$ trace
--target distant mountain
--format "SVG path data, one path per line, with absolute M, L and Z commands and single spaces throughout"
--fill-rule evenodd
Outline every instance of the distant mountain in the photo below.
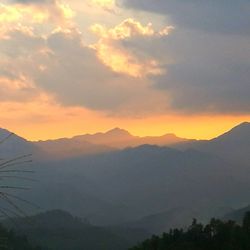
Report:
M 119 129 L 115 129 L 108 132 L 82 136 L 64 140 L 33 143 L 17 138 L 22 144 L 22 151 L 28 145 L 45 154 L 42 161 L 37 160 L 35 178 L 40 181 L 29 183 L 31 189 L 22 196 L 40 206 L 44 210 L 61 208 L 88 220 L 94 225 L 114 225 L 134 221 L 139 222 L 142 218 L 144 225 L 154 223 L 159 230 L 170 225 L 178 225 L 179 217 L 183 218 L 192 215 L 201 219 L 221 215 L 219 211 L 221 207 L 230 208 L 238 207 L 249 203 L 250 177 L 250 169 L 248 165 L 249 151 L 249 123 L 243 123 L 225 134 L 209 141 L 189 141 L 173 144 L 169 147 L 153 145 L 143 145 L 121 149 L 118 145 L 125 145 L 125 138 L 130 144 L 133 137 L 126 131 Z M 170 219 L 168 212 L 178 209 Z M 53 150 L 61 156 L 53 159 Z M 75 154 L 66 155 L 69 152 L 78 152 Z M 173 149 L 177 145 L 182 149 Z M 67 157 L 61 157 L 63 151 Z M 103 142 L 111 144 L 103 146 Z M 136 138 L 137 142 L 143 138 Z M 52 146 L 45 146 L 48 142 Z M 162 141 L 166 144 L 166 138 Z M 47 149 L 51 154 L 46 153 Z M 83 145 L 87 145 L 85 149 Z
M 7 130 L 3 129 L 0 128 L 0 143 L 1 141 L 0 148 L 0 158 L 5 158 L 18 156 L 24 154 L 28 154 L 33 153 L 36 149 L 35 145 L 21 137 Z
M 133 136 L 127 131 L 119 128 L 115 128 L 105 133 L 98 133 L 91 135 L 89 134 L 76 136 L 72 138 L 65 138 L 54 140 L 42 141 L 34 142 L 34 144 L 49 155 L 53 156 L 56 158 L 74 157 L 84 155 L 96 154 L 114 151 L 119 149 L 123 149 L 129 147 L 134 147 L 145 144 L 158 145 L 162 145 L 162 146 L 175 144 L 181 142 L 187 141 L 186 139 L 180 138 L 172 134 L 167 134 L 162 136 L 154 137 L 149 136 L 145 137 Z
M 157 145 L 161 146 L 174 144 L 180 142 L 187 141 L 186 139 L 180 138 L 176 136 L 173 134 L 168 134 L 161 136 L 149 136 L 143 137 L 135 136 L 131 135 L 128 131 L 118 128 L 116 128 L 104 133 L 99 133 L 92 135 L 85 135 L 73 137 L 73 139 L 83 141 L 87 141 L 92 143 L 105 145 L 122 149 L 125 148 L 129 147 L 133 147 L 145 144 Z
M 210 153 L 221 157 L 228 160 L 230 162 L 240 165 L 250 166 L 250 122 L 244 122 L 233 128 L 229 131 L 211 140 L 203 141 L 195 141 L 180 143 L 174 146 L 177 148 L 182 149 L 192 148 L 204 152 Z
M 73 217 L 70 213 L 60 210 L 53 210 L 33 216 L 25 218 L 16 218 L 15 220 L 17 227 L 10 221 L 5 221 L 4 224 L 10 228 L 14 229 L 15 233 L 26 235 L 30 242 L 34 244 L 39 244 L 43 249 L 60 250 L 84 249 L 85 250 L 126 250 L 134 244 L 143 239 L 144 239 L 150 235 L 142 230 L 119 228 L 105 228 L 93 226 L 86 221 L 79 219 L 81 218 Z
M 44 141 L 34 142 L 33 144 L 37 146 L 46 158 L 53 159 L 59 159 L 70 158 L 87 155 L 92 155 L 99 154 L 116 150 L 117 149 L 104 145 L 94 144 L 90 142 L 81 140 L 83 141 L 72 139 L 63 138 L 61 139 Z
M 249 167 L 250 161 L 250 123 L 246 122 L 244 122 L 226 133 L 214 139 L 210 142 L 210 146 L 207 147 L 212 150 L 209 152 L 212 152 L 218 154 L 235 162 L 247 164 Z
M 127 148 L 128 147 L 135 147 L 146 144 L 165 146 L 188 141 L 188 140 L 178 137 L 173 134 L 168 134 L 161 136 L 151 136 L 141 137 L 132 135 L 127 131 L 119 128 L 115 128 L 105 133 L 88 134 L 76 136 L 72 138 L 64 138 L 52 140 L 32 142 L 18 136 L 4 129 L 0 129 L 0 141 L 5 139 L 8 135 L 12 136 L 0 146 L 0 153 L 6 157 L 26 153 L 31 153 L 39 159 L 46 160 L 59 159 L 72 158 L 81 156 L 101 154 Z
M 81 217 L 87 218 L 92 224 L 101 225 L 118 224 L 138 220 L 142 217 L 182 207 L 188 210 L 181 214 L 195 214 L 191 211 L 197 211 L 200 219 L 218 215 L 218 207 L 234 207 L 245 202 L 249 201 L 249 193 L 250 183 L 243 181 L 241 174 L 236 171 L 236 166 L 216 156 L 194 150 L 181 151 L 169 148 L 149 145 L 143 145 L 138 147 L 103 154 L 67 159 L 44 163 L 37 166 L 36 177 L 41 181 L 34 183 L 31 190 L 25 194 L 25 198 L 47 209 L 63 208 Z M 202 215 L 195 209 L 201 208 Z M 166 221 L 166 227 L 170 224 Z M 175 224 L 173 219 L 171 223 Z

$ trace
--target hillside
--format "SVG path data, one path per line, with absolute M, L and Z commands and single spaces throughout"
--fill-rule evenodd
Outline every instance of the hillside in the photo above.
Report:
M 53 210 L 33 216 L 25 218 L 16 218 L 15 221 L 18 226 L 14 227 L 15 233 L 26 235 L 29 240 L 34 244 L 39 244 L 43 249 L 60 250 L 78 250 L 82 249 L 87 250 L 126 250 L 131 246 L 139 241 L 149 236 L 145 231 L 132 229 L 120 228 L 113 229 L 111 228 L 103 228 L 94 226 L 85 221 L 75 217 L 65 211 L 59 210 Z M 5 220 L 5 225 L 11 228 L 13 227 L 13 223 Z
M 45 250 L 49 250 L 45 248 L 43 249 L 39 247 L 32 246 L 25 236 L 15 234 L 13 231 L 10 231 L 0 225 L 0 249 L 3 250 Z
M 160 250 L 164 249 L 179 250 L 185 249 L 192 250 L 219 250 L 223 249 L 242 250 L 248 250 L 250 246 L 250 232 L 249 228 L 250 224 L 250 213 L 247 213 L 244 217 L 242 226 L 237 224 L 233 221 L 224 221 L 213 219 L 206 225 L 199 223 L 194 219 L 192 223 L 189 227 L 185 230 L 181 228 L 176 228 L 171 230 L 167 233 L 165 233 L 160 236 L 155 236 L 155 235 L 134 247 L 129 250 Z
M 87 217 L 92 223 L 100 225 L 118 224 L 137 220 L 143 217 L 176 208 L 185 208 L 193 210 L 194 207 L 202 207 L 202 217 L 208 218 L 217 214 L 213 213 L 221 207 L 233 207 L 249 200 L 248 192 L 250 184 L 242 182 L 242 176 L 238 175 L 234 165 L 230 165 L 225 161 L 216 156 L 192 150 L 182 151 L 164 147 L 145 145 L 138 147 L 105 154 L 44 163 L 37 165 L 36 176 L 40 181 L 34 184 L 32 189 L 24 196 L 29 200 L 33 201 L 47 210 L 61 208 L 69 211 L 81 217 Z M 169 226 L 175 226 L 174 222 Z

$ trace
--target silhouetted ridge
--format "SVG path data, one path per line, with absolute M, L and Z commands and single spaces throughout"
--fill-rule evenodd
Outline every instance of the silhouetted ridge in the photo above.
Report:
M 235 141 L 244 140 L 250 140 L 250 123 L 248 122 L 244 122 L 240 124 L 233 128 L 227 132 L 223 134 L 216 138 L 214 139 L 217 140 L 237 140 Z
M 112 129 L 106 132 L 105 134 L 114 135 L 124 135 L 131 136 L 131 135 L 128 131 L 117 127 L 117 128 Z

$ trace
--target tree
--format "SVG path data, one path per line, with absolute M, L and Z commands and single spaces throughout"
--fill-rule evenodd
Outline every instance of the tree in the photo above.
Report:
M 178 229 L 170 230 L 169 233 L 165 233 L 160 237 L 154 236 L 135 247 L 130 249 L 133 250 L 199 250 L 220 250 L 224 249 L 229 250 L 250 250 L 250 211 L 245 216 L 243 221 L 243 225 L 238 225 L 233 221 L 223 221 L 215 219 L 211 219 L 210 223 L 205 226 L 199 223 L 195 219 L 185 232 L 183 229 Z

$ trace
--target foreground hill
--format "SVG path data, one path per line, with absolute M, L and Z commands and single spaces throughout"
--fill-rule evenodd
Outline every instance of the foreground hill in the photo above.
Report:
M 242 227 L 238 225 L 233 221 L 229 221 L 223 222 L 219 220 L 212 219 L 209 224 L 203 225 L 194 220 L 187 230 L 179 229 L 170 230 L 169 233 L 164 233 L 161 237 L 155 236 L 134 247 L 129 250 L 162 250 L 166 249 L 177 250 L 181 250 L 185 249 L 192 250 L 220 250 L 224 249 L 231 250 L 246 250 L 250 249 L 250 215 L 248 212 L 244 218 Z
M 39 247 L 35 247 L 31 245 L 25 236 L 21 236 L 14 233 L 13 232 L 6 229 L 0 225 L 0 249 L 3 250 L 41 250 L 43 249 Z M 43 250 L 48 250 L 44 248 Z
M 94 226 L 85 221 L 83 221 L 62 210 L 55 210 L 39 214 L 35 216 L 24 218 L 15 219 L 15 221 L 18 226 L 14 228 L 16 233 L 26 235 L 29 240 L 34 244 L 41 245 L 42 249 L 61 250 L 82 250 L 80 249 L 89 250 L 126 250 L 133 245 L 149 236 L 150 235 L 142 230 L 129 229 L 125 228 L 103 228 Z M 5 225 L 9 227 L 13 227 L 12 222 L 6 221 Z

